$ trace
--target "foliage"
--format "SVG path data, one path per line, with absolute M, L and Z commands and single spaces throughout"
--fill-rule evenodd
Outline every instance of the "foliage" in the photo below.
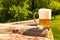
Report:
M 27 2 L 29 1 L 27 0 L 23 0 L 25 1 L 20 0 L 22 1 L 18 0 L 2 0 L 1 4 L 3 8 L 3 10 L 0 10 L 3 12 L 0 12 L 0 14 L 4 14 L 0 16 L 2 16 L 0 21 L 3 22 L 4 22 L 8 21 L 7 22 L 11 21 L 15 21 L 22 20 L 29 19 L 28 16 L 29 18 L 32 14 L 32 13 L 29 9 L 28 11 L 29 6 Z M 6 20 L 7 21 L 5 21 L 5 20 Z
M 51 1 L 51 3 L 47 6 L 53 10 L 59 10 L 60 8 L 60 2 L 55 1 Z
M 59 12 L 60 13 L 59 11 L 57 11 L 55 10 L 60 10 L 60 1 L 58 0 L 0 0 L 0 22 L 6 22 L 17 21 L 24 20 L 33 19 L 33 16 L 35 12 L 36 12 L 41 8 L 48 8 L 52 9 L 54 14 L 53 15 L 55 14 L 56 16 L 55 12 Z M 57 5 L 57 6 L 56 7 L 56 5 Z M 38 15 L 37 14 L 37 16 L 38 16 Z M 37 18 L 37 17 L 36 16 L 36 18 Z
M 56 16 L 58 12 L 59 9 L 60 11 L 60 2 L 55 0 L 56 1 L 50 1 L 50 4 L 48 6 L 51 10 L 52 8 L 54 19 L 56 19 Z M 60 13 L 59 12 L 59 14 L 60 14 Z

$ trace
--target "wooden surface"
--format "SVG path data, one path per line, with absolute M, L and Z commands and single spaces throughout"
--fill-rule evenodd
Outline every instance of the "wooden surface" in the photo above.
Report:
M 37 37 L 27 36 L 16 34 L 0 34 L 0 40 L 50 40 L 50 39 L 42 37 Z
M 6 24 L 8 23 L 2 24 L 0 24 L 0 40 L 51 40 L 45 37 L 40 37 L 39 35 L 39 30 L 37 29 L 38 31 L 35 31 L 37 30 L 33 28 L 37 28 L 38 28 L 33 20 L 29 20 L 27 21 L 23 21 L 10 23 Z M 23 35 L 26 34 L 27 34 L 29 35 Z M 32 29 L 34 30 L 31 30 Z M 28 31 L 27 32 L 27 30 L 28 30 Z M 30 30 L 32 31 L 29 31 Z M 27 33 L 25 33 L 25 32 L 26 32 Z M 29 33 L 29 32 L 30 32 L 31 33 Z M 37 34 L 38 34 L 38 35 L 37 36 Z M 33 35 L 33 36 L 32 37 L 32 35 Z M 35 35 L 35 36 L 34 37 L 34 35 Z M 24 34 L 23 34 L 23 33 L 24 33 Z

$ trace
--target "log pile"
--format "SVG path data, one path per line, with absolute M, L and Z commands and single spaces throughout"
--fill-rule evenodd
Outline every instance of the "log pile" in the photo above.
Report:
M 28 20 L 30 21 L 23 21 L 17 22 L 6 24 L 0 24 L 0 40 L 50 40 L 50 39 L 46 37 L 45 38 L 46 34 L 47 33 L 41 34 L 44 30 L 39 30 L 39 29 L 36 25 L 33 20 Z

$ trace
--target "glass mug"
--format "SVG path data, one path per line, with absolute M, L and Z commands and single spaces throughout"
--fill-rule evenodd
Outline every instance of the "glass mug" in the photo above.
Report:
M 35 16 L 37 12 L 33 14 L 35 15 L 32 17 L 34 17 L 34 21 L 38 26 L 42 27 L 47 26 L 47 27 L 50 26 L 51 22 L 51 9 L 48 9 L 42 8 L 38 10 L 39 18 L 39 23 L 36 22 L 35 17 Z

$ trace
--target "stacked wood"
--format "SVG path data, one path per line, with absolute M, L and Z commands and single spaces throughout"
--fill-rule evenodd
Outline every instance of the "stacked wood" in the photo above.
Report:
M 0 40 L 50 40 L 50 39 L 42 37 L 37 37 L 27 36 L 16 34 L 0 34 Z
M 0 24 L 0 40 L 50 40 L 49 38 L 45 37 L 46 35 L 46 31 L 44 34 L 40 34 L 46 30 L 40 30 L 38 26 L 36 26 L 36 22 L 35 24 L 34 20 L 30 20 L 28 21 L 23 21 L 10 23 L 6 24 L 8 23 L 2 24 Z

